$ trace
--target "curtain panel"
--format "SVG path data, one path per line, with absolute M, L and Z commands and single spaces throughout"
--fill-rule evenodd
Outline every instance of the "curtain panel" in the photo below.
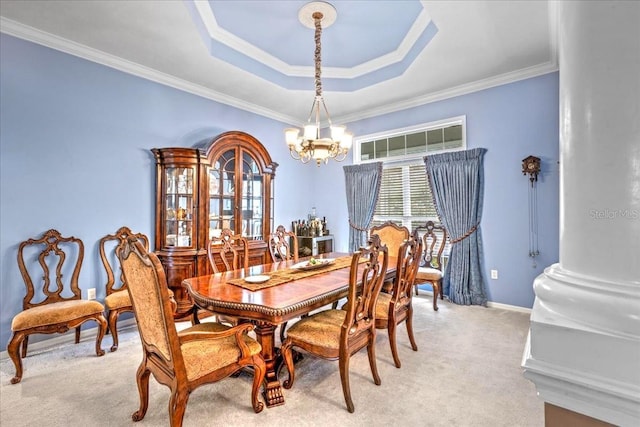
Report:
M 431 155 L 424 158 L 428 178 L 430 182 L 437 212 L 450 237 L 451 245 L 451 253 L 443 279 L 443 289 L 453 303 L 468 305 L 486 305 L 487 301 L 483 269 L 484 264 L 480 223 L 482 214 L 484 179 L 483 158 L 487 150 L 482 148 Z
M 382 162 L 344 166 L 347 202 L 349 221 L 349 251 L 354 252 L 367 243 L 368 230 L 372 220 L 380 189 L 382 174 Z

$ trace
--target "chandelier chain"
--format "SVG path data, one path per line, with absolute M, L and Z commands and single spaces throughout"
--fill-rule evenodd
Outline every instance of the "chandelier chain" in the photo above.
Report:
M 317 97 L 322 96 L 321 69 L 321 36 L 322 30 L 321 23 L 323 16 L 323 14 L 319 12 L 315 12 L 313 15 L 315 26 L 315 49 L 314 53 L 315 73 L 315 91 Z

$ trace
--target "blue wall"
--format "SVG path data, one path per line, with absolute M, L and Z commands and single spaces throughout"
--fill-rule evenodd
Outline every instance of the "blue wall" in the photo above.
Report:
M 21 310 L 24 286 L 15 261 L 18 242 L 55 227 L 65 236 L 73 235 L 84 240 L 86 253 L 80 280 L 82 289 L 97 287 L 99 300 L 104 299 L 104 278 L 98 256 L 97 241 L 123 225 L 154 238 L 154 162 L 149 150 L 154 147 L 195 146 L 227 130 L 244 130 L 259 139 L 279 165 L 276 176 L 275 223 L 289 224 L 292 219 L 305 217 L 313 205 L 321 216 L 326 216 L 339 250 L 347 249 L 348 229 L 342 166 L 346 163 L 330 163 L 319 168 L 291 160 L 283 140 L 283 128 L 288 125 L 168 87 L 4 34 L 0 36 L 0 292 L 0 345 L 4 350 L 9 339 L 11 318 Z M 468 147 L 488 147 L 485 163 L 486 177 L 483 229 L 487 270 L 497 268 L 501 279 L 490 282 L 490 301 L 531 308 L 533 301 L 532 283 L 543 267 L 558 260 L 558 75 L 552 74 L 410 109 L 410 110 L 347 124 L 352 131 L 360 135 L 466 114 Z M 527 256 L 527 179 L 521 175 L 520 161 L 531 153 L 543 159 L 544 171 L 539 187 L 541 256 L 535 269 Z

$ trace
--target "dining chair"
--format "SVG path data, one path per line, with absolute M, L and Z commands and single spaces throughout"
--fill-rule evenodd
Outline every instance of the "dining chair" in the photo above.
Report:
M 107 328 L 107 322 L 103 314 L 105 309 L 101 303 L 95 300 L 82 299 L 79 283 L 79 276 L 84 256 L 84 243 L 76 237 L 63 237 L 58 230 L 50 229 L 39 238 L 31 238 L 20 243 L 18 249 L 18 266 L 26 287 L 26 294 L 23 300 L 22 311 L 13 317 L 11 325 L 12 337 L 7 347 L 7 352 L 15 366 L 16 374 L 11 380 L 12 384 L 20 383 L 23 375 L 22 359 L 27 355 L 28 338 L 32 334 L 43 334 L 64 333 L 75 327 L 75 344 L 79 343 L 82 323 L 92 320 L 98 324 L 95 349 L 97 356 L 103 356 L 105 352 L 101 348 L 101 343 Z
M 139 233 L 133 233 L 128 227 L 124 226 L 118 229 L 114 234 L 108 234 L 101 238 L 99 242 L 99 252 L 102 263 L 106 273 L 107 281 L 105 286 L 106 290 L 106 296 L 104 302 L 107 312 L 108 329 L 112 336 L 113 344 L 110 349 L 111 353 L 118 349 L 118 339 L 117 322 L 120 315 L 126 312 L 133 312 L 133 308 L 126 288 L 126 284 L 119 264 L 118 253 L 126 242 L 128 238 L 132 236 L 138 238 L 148 252 L 149 246 L 149 241 L 146 235 Z
M 226 228 L 221 231 L 220 236 L 211 238 L 207 244 L 207 248 L 208 258 L 213 272 L 218 273 L 243 268 L 247 270 L 249 266 L 248 240 L 244 237 L 235 233 L 230 229 Z M 219 314 L 215 314 L 217 321 L 233 325 L 238 324 L 238 319 L 228 316 Z
M 380 225 L 371 227 L 369 233 L 372 234 L 377 234 L 380 238 L 382 243 L 387 246 L 388 253 L 392 256 L 396 255 L 402 243 L 410 237 L 410 230 L 406 227 L 397 225 L 397 224 L 391 221 L 387 221 Z M 393 280 L 387 280 L 383 285 L 383 293 L 390 293 L 393 286 Z
M 381 244 L 379 236 L 372 234 L 369 239 L 368 246 L 354 253 L 351 260 L 347 303 L 344 310 L 338 309 L 323 310 L 301 319 L 289 328 L 281 350 L 290 377 L 283 382 L 283 387 L 288 390 L 293 386 L 295 375 L 293 355 L 293 347 L 299 348 L 318 357 L 330 360 L 339 360 L 339 368 L 344 398 L 349 412 L 353 413 L 355 408 L 351 396 L 349 380 L 349 360 L 352 355 L 366 347 L 374 383 L 379 386 L 381 382 L 376 366 L 375 347 L 376 330 L 375 325 L 376 303 L 387 270 L 388 258 L 387 248 Z M 361 258 L 366 258 L 366 264 L 361 268 Z
M 166 276 L 162 265 L 154 253 L 149 253 L 136 237 L 131 236 L 118 253 L 137 323 L 143 350 L 143 357 L 136 374 L 140 402 L 139 409 L 132 414 L 133 421 L 141 421 L 147 412 L 149 400 L 149 378 L 151 373 L 159 383 L 171 388 L 169 408 L 170 426 L 175 427 L 181 426 L 190 394 L 201 385 L 219 381 L 246 367 L 253 367 L 253 381 L 251 391 L 251 406 L 256 413 L 263 411 L 264 403 L 259 401 L 258 393 L 265 376 L 266 368 L 259 343 L 246 334 L 255 327 L 247 323 L 232 327 L 213 322 L 204 322 L 177 332 L 172 314 L 177 304 L 168 291 Z
M 415 232 L 409 239 L 404 241 L 398 250 L 397 257 L 396 272 L 391 293 L 380 293 L 376 305 L 376 311 L 375 324 L 377 329 L 387 329 L 394 363 L 398 369 L 402 366 L 398 355 L 396 335 L 397 324 L 405 323 L 411 346 L 414 351 L 418 351 L 413 332 L 413 314 L 412 297 L 415 278 L 420 261 L 422 249 L 422 240 Z
M 444 291 L 442 287 L 443 269 L 443 253 L 447 243 L 448 235 L 446 230 L 441 224 L 437 224 L 432 221 L 427 221 L 424 226 L 417 227 L 415 231 L 422 235 L 423 243 L 423 258 L 416 274 L 415 287 L 415 292 L 418 296 L 418 285 L 427 282 L 433 287 L 433 310 L 438 311 L 437 300 L 438 294 L 442 300 Z

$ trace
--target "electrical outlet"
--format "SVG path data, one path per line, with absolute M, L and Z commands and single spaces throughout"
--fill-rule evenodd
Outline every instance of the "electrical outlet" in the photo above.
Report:
M 95 300 L 96 298 L 96 288 L 89 288 L 87 291 L 87 299 L 90 300 Z
M 492 269 L 490 273 L 491 273 L 491 279 L 495 279 L 494 280 L 498 279 L 498 270 Z

